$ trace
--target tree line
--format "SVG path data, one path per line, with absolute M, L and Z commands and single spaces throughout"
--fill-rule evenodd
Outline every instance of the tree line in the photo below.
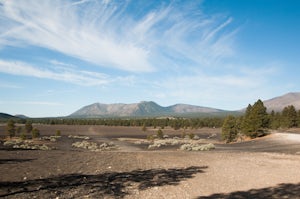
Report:
M 280 112 L 271 111 L 271 113 L 268 113 L 266 108 L 261 100 L 259 100 L 253 104 L 254 105 L 249 104 L 243 116 L 236 117 L 231 115 L 227 116 L 224 120 L 222 127 L 222 138 L 227 142 L 231 142 L 236 141 L 239 137 L 246 136 L 252 138 L 260 137 L 266 134 L 268 129 L 283 129 L 296 127 L 300 127 L 300 110 L 296 111 L 295 107 L 292 105 L 287 106 Z
M 66 125 L 93 125 L 116 126 L 131 126 L 140 127 L 144 126 L 149 127 L 155 127 L 153 128 L 160 127 L 158 128 L 171 127 L 176 130 L 182 128 L 194 128 L 194 129 L 206 127 L 214 127 L 218 128 L 222 126 L 224 118 L 222 117 L 215 117 L 193 118 L 171 118 L 167 117 L 165 118 L 131 118 L 127 119 L 121 118 L 97 118 L 93 119 L 75 118 L 32 118 L 24 120 L 19 120 L 18 123 L 24 124 L 28 121 L 38 124 L 59 125 L 63 124 Z
M 31 122 L 29 121 L 26 122 L 24 126 L 16 126 L 16 122 L 12 119 L 11 119 L 7 121 L 6 129 L 7 135 L 11 138 L 16 136 L 19 137 L 24 140 L 30 137 L 32 138 L 36 138 L 40 136 L 40 132 L 39 129 L 33 127 Z
M 7 135 L 10 137 L 17 135 L 24 137 L 31 135 L 31 137 L 37 137 L 39 134 L 39 130 L 32 127 L 33 123 L 37 124 L 60 125 L 62 124 L 67 125 L 93 125 L 116 126 L 128 126 L 142 127 L 143 130 L 149 127 L 164 129 L 166 127 L 170 127 L 176 130 L 183 128 L 184 129 L 190 128 L 195 129 L 206 127 L 214 128 L 218 128 L 222 127 L 222 138 L 227 142 L 231 142 L 235 141 L 240 137 L 245 136 L 253 138 L 265 135 L 268 129 L 282 129 L 287 128 L 300 127 L 300 110 L 297 111 L 293 105 L 286 106 L 281 112 L 272 111 L 268 113 L 266 108 L 261 100 L 259 100 L 252 105 L 250 103 L 242 116 L 236 116 L 230 115 L 226 117 L 181 118 L 143 118 L 132 118 L 128 119 L 120 118 L 98 118 L 94 119 L 64 118 L 32 118 L 12 120 L 12 119 L 8 120 L 6 128 Z M 24 124 L 24 127 L 15 125 L 15 123 Z

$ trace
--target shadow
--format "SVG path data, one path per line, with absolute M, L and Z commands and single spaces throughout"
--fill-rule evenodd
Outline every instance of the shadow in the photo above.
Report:
M 37 159 L 0 159 L 0 164 L 13 164 L 25 162 L 36 160 Z
M 296 184 L 280 184 L 274 187 L 270 187 L 259 189 L 253 189 L 246 191 L 239 191 L 226 194 L 221 193 L 215 194 L 208 196 L 202 197 L 198 197 L 198 199 L 216 199 L 214 198 L 223 199 L 248 199 L 252 198 L 259 199 L 267 199 L 265 198 L 272 199 L 280 199 L 284 198 L 295 199 L 299 199 L 300 197 L 300 183 Z
M 193 178 L 196 173 L 203 173 L 207 167 L 190 167 L 186 168 L 159 169 L 141 170 L 135 170 L 128 172 L 111 172 L 95 175 L 72 174 L 57 176 L 49 178 L 30 180 L 22 182 L 0 182 L 0 197 L 9 196 L 17 194 L 20 194 L 36 192 L 42 190 L 48 191 L 49 196 L 53 196 L 55 192 L 57 197 L 65 192 L 70 194 L 70 190 L 76 190 L 77 195 L 73 196 L 77 198 L 85 195 L 94 196 L 98 198 L 105 196 L 111 196 L 121 198 L 130 193 L 130 190 L 145 190 L 145 189 L 157 186 L 174 185 L 178 185 L 182 181 L 191 178 Z

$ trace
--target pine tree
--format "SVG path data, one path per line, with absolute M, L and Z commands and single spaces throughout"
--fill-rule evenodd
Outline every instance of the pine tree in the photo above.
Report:
M 36 138 L 40 136 L 40 131 L 36 128 L 35 128 L 31 131 L 32 134 L 32 138 Z
M 296 127 L 297 125 L 297 113 L 295 107 L 292 105 L 288 105 L 290 106 L 285 107 L 282 112 L 282 120 L 281 118 L 282 123 L 282 127 L 289 128 Z
M 25 126 L 25 130 L 27 134 L 31 133 L 31 132 L 33 129 L 32 123 L 28 120 L 27 119 Z
M 280 128 L 281 124 L 281 114 L 278 112 L 275 113 L 275 112 L 273 109 L 270 115 L 270 128 L 272 129 L 276 129 Z
M 252 108 L 252 105 L 250 104 L 248 104 L 248 106 L 243 117 L 241 125 L 241 130 L 243 134 L 247 134 L 250 130 L 251 132 L 250 116 Z
M 256 102 L 255 102 L 253 106 L 249 105 L 248 105 L 242 124 L 242 131 L 244 134 L 253 138 L 264 135 L 264 130 L 269 127 L 269 117 L 267 113 L 267 110 L 262 101 L 260 99 Z
M 238 133 L 238 131 L 237 122 L 235 117 L 231 115 L 230 115 L 225 118 L 222 128 L 222 139 L 226 141 L 226 143 L 227 143 L 231 142 L 235 140 Z
M 297 115 L 297 127 L 300 127 L 300 110 L 298 110 Z
M 15 136 L 16 130 L 15 124 L 14 120 L 10 119 L 7 123 L 6 129 L 7 133 L 7 135 L 11 138 Z

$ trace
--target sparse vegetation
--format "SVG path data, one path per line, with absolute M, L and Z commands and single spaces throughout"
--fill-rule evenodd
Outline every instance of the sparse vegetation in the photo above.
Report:
M 35 150 L 50 150 L 55 149 L 50 147 L 45 144 L 35 144 L 33 141 L 29 140 L 15 139 L 17 140 L 9 140 L 3 143 L 5 144 L 2 145 L 7 146 L 12 146 L 12 148 L 17 149 Z
M 181 145 L 180 150 L 191 151 L 208 151 L 214 149 L 215 149 L 215 145 L 211 143 L 207 144 L 197 144 L 187 143 L 189 144 L 185 144 Z
M 52 142 L 56 142 L 57 140 L 58 139 L 62 137 L 60 136 L 44 136 L 39 139 L 44 140 L 48 140 Z
M 73 135 L 69 135 L 68 138 L 80 139 L 89 140 L 90 138 L 91 137 L 85 136 Z
M 116 146 L 112 143 L 105 143 L 99 144 L 94 142 L 84 141 L 86 140 L 79 142 L 72 143 L 72 147 L 86 149 L 86 150 L 95 151 L 100 151 L 116 149 Z

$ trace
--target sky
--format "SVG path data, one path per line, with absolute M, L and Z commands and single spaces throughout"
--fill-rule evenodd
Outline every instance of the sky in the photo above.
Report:
M 11 114 L 23 114 L 30 117 L 50 117 L 67 116 L 82 107 L 94 103 L 137 103 L 141 101 L 153 101 L 162 106 L 167 106 L 182 103 L 229 110 L 239 110 L 260 99 L 265 100 L 291 92 L 300 92 L 300 11 L 300 1 L 294 0 L 166 0 L 157 1 L 135 0 L 0 0 L 0 112 Z

